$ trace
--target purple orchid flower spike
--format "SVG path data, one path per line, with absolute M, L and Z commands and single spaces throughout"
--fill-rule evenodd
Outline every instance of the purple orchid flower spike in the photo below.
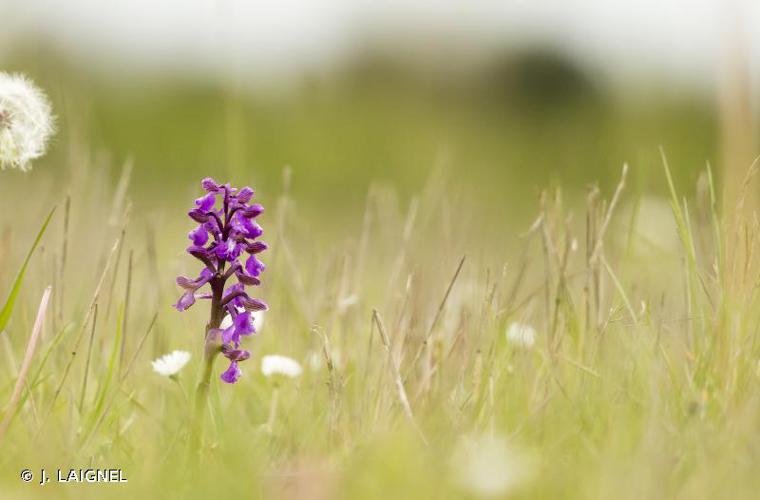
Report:
M 262 228 L 253 220 L 263 212 L 263 206 L 251 202 L 255 193 L 250 187 L 234 188 L 227 184 L 219 184 L 207 177 L 200 183 L 206 194 L 195 200 L 194 206 L 187 215 L 198 224 L 188 235 L 191 244 L 186 251 L 204 265 L 197 278 L 179 276 L 175 282 L 185 291 L 174 306 L 179 311 L 186 310 L 195 304 L 196 299 L 210 299 L 210 316 L 206 328 L 205 358 L 207 365 L 206 373 L 210 374 L 213 361 L 217 354 L 222 353 L 230 362 L 229 367 L 219 376 L 224 382 L 235 383 L 242 374 L 238 364 L 251 356 L 248 351 L 239 349 L 241 338 L 255 333 L 251 312 L 268 309 L 264 302 L 248 295 L 246 287 L 260 285 L 260 276 L 266 266 L 256 256 L 267 249 L 267 245 L 258 239 L 263 233 Z M 201 380 L 198 388 L 199 396 L 207 392 L 209 380 Z M 207 285 L 211 293 L 198 291 Z M 227 284 L 234 275 L 238 283 Z

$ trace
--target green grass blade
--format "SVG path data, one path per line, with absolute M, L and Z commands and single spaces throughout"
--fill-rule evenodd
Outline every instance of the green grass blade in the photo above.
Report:
M 49 357 L 54 349 L 60 344 L 66 334 L 72 330 L 71 325 L 67 325 L 62 328 L 59 331 L 48 346 L 34 374 L 30 377 L 29 390 L 25 392 L 19 405 L 19 407 L 23 407 L 27 397 L 29 396 L 29 391 L 37 386 L 43 369 L 45 366 Z
M 0 331 L 3 331 L 7 325 L 14 308 L 17 297 L 20 291 L 24 276 L 31 257 L 40 242 L 57 207 L 54 206 L 46 218 L 25 258 L 3 307 L 0 311 Z
M 119 308 L 117 320 L 117 329 L 109 360 L 105 377 L 99 388 L 98 394 L 92 412 L 90 423 L 88 427 L 88 431 L 84 436 L 88 436 L 92 427 L 97 423 L 98 417 L 104 407 L 106 397 L 109 391 L 115 373 L 120 351 L 121 339 L 123 332 L 121 328 L 124 312 L 123 306 Z

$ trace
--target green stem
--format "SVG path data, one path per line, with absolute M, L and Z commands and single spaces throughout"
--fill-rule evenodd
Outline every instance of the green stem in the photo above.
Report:
M 191 453 L 198 453 L 201 443 L 201 436 L 204 417 L 208 402 L 208 395 L 214 359 L 217 353 L 204 349 L 204 359 L 203 370 L 196 389 L 193 419 L 191 423 L 190 441 Z
M 270 404 L 269 414 L 266 426 L 267 431 L 271 433 L 273 432 L 273 428 L 276 418 L 279 396 L 279 387 L 275 384 Z
M 203 369 L 196 390 L 193 416 L 190 430 L 189 451 L 191 455 L 196 455 L 200 451 L 204 416 L 208 403 L 208 396 L 214 360 L 221 350 L 218 339 L 209 335 L 212 331 L 218 329 L 224 316 L 224 310 L 222 303 L 224 280 L 219 274 L 223 269 L 224 263 L 222 262 L 218 273 L 210 282 L 212 290 L 212 296 L 209 321 L 206 327 L 204 342 Z

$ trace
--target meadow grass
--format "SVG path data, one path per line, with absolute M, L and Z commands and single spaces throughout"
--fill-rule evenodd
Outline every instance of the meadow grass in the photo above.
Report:
M 760 393 L 757 221 L 737 199 L 735 214 L 718 214 L 712 173 L 707 169 L 694 190 L 673 184 L 666 162 L 661 179 L 670 188 L 670 206 L 630 189 L 626 169 L 617 188 L 608 193 L 591 186 L 584 200 L 568 197 L 557 187 L 545 190 L 537 201 L 538 218 L 523 227 L 507 227 L 478 213 L 476 197 L 460 195 L 451 176 L 434 174 L 423 191 L 403 203 L 391 188 L 374 185 L 350 224 L 324 234 L 318 213 L 307 213 L 289 193 L 287 175 L 278 196 L 268 195 L 261 221 L 269 247 L 260 295 L 271 305 L 260 333 L 244 343 L 252 352 L 241 381 L 233 387 L 213 378 L 200 451 L 188 450 L 193 391 L 200 368 L 206 312 L 203 302 L 181 315 L 171 308 L 180 292 L 172 281 L 177 274 L 194 275 L 196 263 L 183 252 L 192 223 L 184 215 L 198 189 L 188 183 L 186 198 L 150 202 L 130 196 L 130 166 L 115 178 L 85 158 L 70 167 L 66 183 L 56 182 L 42 171 L 3 175 L 0 192 L 3 202 L 0 280 L 3 292 L 10 289 L 46 214 L 58 207 L 31 261 L 1 341 L 0 397 L 9 426 L 0 437 L 1 498 L 478 498 L 493 480 L 497 498 L 752 498 L 760 486 Z M 26 467 L 38 474 L 42 466 L 48 470 L 95 467 L 123 468 L 128 484 L 25 484 L 18 475 Z M 280 380 L 264 377 L 257 367 L 263 354 L 290 355 L 305 367 L 301 378 Z M 149 361 L 176 348 L 191 351 L 193 358 L 175 380 L 153 373 Z M 44 289 L 53 289 L 30 366 L 21 369 Z M 536 328 L 534 345 L 509 342 L 505 331 L 515 322 Z

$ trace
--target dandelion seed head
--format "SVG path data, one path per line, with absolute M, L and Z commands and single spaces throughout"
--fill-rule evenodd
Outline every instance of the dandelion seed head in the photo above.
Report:
M 0 72 L 0 169 L 15 168 L 25 171 L 31 169 L 31 161 L 41 157 L 45 154 L 48 142 L 55 129 L 51 106 L 47 97 L 32 81 L 23 75 Z
M 532 348 L 535 344 L 535 340 L 537 333 L 534 327 L 527 324 L 517 322 L 513 322 L 507 327 L 506 336 L 508 342 L 513 345 L 525 348 Z
M 300 364 L 295 359 L 280 355 L 267 355 L 262 358 L 261 367 L 261 371 L 266 377 L 270 377 L 274 375 L 283 375 L 291 378 L 295 378 L 301 375 L 303 370 Z
M 175 350 L 158 358 L 152 362 L 152 366 L 155 372 L 163 376 L 167 376 L 168 377 L 177 374 L 189 361 L 191 357 L 190 353 L 186 351 Z

